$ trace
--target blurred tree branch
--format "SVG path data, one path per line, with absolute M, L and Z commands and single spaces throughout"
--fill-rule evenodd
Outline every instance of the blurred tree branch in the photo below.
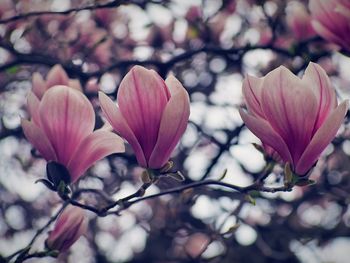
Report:
M 73 8 L 62 11 L 41 11 L 25 13 L 23 14 L 19 14 L 15 16 L 0 20 L 0 24 L 4 24 L 33 17 L 45 15 L 67 15 L 73 13 L 75 13 L 86 10 L 93 10 L 107 8 L 116 8 L 121 5 L 125 4 L 138 4 L 142 6 L 149 2 L 153 2 L 157 3 L 157 1 L 135 1 L 135 3 L 133 1 L 121 0 L 115 0 L 110 2 L 99 4 L 98 3 L 86 6 Z

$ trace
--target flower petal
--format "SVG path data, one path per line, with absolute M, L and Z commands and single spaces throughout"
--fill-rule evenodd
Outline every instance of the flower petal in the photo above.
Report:
M 337 12 L 345 17 L 345 18 L 350 19 L 350 1 L 346 0 L 345 0 L 341 3 L 342 2 L 338 2 L 336 7 L 334 11 Z
M 66 86 L 56 86 L 49 89 L 44 95 L 40 104 L 39 110 L 41 127 L 48 137 L 57 155 L 59 162 L 64 165 L 67 165 L 81 141 L 90 134 L 93 130 L 95 122 L 95 116 L 93 108 L 89 100 L 80 92 Z
M 40 100 L 47 89 L 46 84 L 43 78 L 40 73 L 36 72 L 33 74 L 32 81 L 32 91 L 36 96 L 39 100 Z
M 285 162 L 289 162 L 293 167 L 293 161 L 290 153 L 288 147 L 281 136 L 273 130 L 269 123 L 265 120 L 248 114 L 241 109 L 239 111 L 243 121 L 250 131 L 254 134 L 265 144 L 273 148 Z
M 313 134 L 314 125 L 316 121 L 318 107 L 315 95 L 311 89 L 306 86 L 302 81 L 287 69 L 282 66 L 267 74 L 264 80 L 262 92 L 262 98 L 261 103 L 265 118 L 269 122 L 271 126 L 283 139 L 287 145 L 295 163 L 300 157 L 303 152 L 310 141 Z
M 173 150 L 182 136 L 186 129 L 190 112 L 190 105 L 189 96 L 187 92 L 179 81 L 173 76 L 169 76 L 166 80 L 166 83 L 170 90 L 171 96 L 169 101 L 164 110 L 159 130 L 158 139 L 153 151 L 149 160 L 149 167 L 156 169 L 160 168 L 165 165 L 169 158 Z
M 124 143 L 121 137 L 111 132 L 101 130 L 97 130 L 84 139 L 80 144 L 77 150 L 67 166 L 68 170 L 69 170 L 71 175 L 71 179 L 73 183 L 90 167 L 97 161 L 111 154 L 116 153 L 124 152 L 125 150 Z
M 44 132 L 37 126 L 34 123 L 24 119 L 21 120 L 21 125 L 24 133 L 29 142 L 36 148 L 47 161 L 51 160 L 56 161 L 57 159 L 55 152 L 48 138 Z
M 346 49 L 348 49 L 349 37 L 349 22 L 346 16 L 342 15 L 338 10 L 340 1 L 328 0 L 309 0 L 309 7 L 313 19 L 312 24 L 313 27 L 318 34 L 327 40 L 335 43 L 341 46 Z M 349 1 L 347 0 L 344 3 Z
M 69 79 L 65 71 L 62 67 L 61 65 L 57 64 L 50 70 L 47 76 L 46 81 L 47 88 L 50 88 L 56 85 L 68 85 Z
M 80 220 L 73 224 L 74 228 L 72 228 L 72 224 L 65 232 L 61 232 L 63 236 L 58 237 L 56 244 L 51 248 L 61 251 L 59 252 L 64 252 L 68 250 L 79 238 L 87 232 L 88 228 L 88 219 L 89 218 L 85 217 L 82 219 L 78 219 Z
M 86 233 L 87 229 L 88 219 L 86 218 L 84 210 L 78 207 L 68 206 L 57 219 L 55 226 L 52 232 L 51 231 L 47 240 L 47 244 L 51 249 L 58 250 L 62 252 L 67 250 L 75 241 L 79 239 L 80 236 Z
M 256 116 L 263 117 L 264 115 L 263 111 L 262 111 L 260 103 L 261 103 L 261 96 L 263 79 L 257 78 L 249 75 L 244 79 L 242 89 L 244 98 L 249 112 Z
M 163 80 L 159 77 L 155 71 L 148 70 L 140 66 L 134 66 L 128 73 L 121 82 L 118 92 L 117 99 L 120 111 L 139 142 L 147 160 L 148 160 L 156 143 L 161 119 L 165 107 L 168 100 L 167 88 Z
M 39 107 L 39 104 L 40 102 L 36 95 L 32 92 L 31 91 L 28 93 L 27 100 L 27 105 L 28 111 L 31 117 L 31 120 L 38 126 L 40 126 Z
M 141 147 L 137 139 L 124 118 L 116 104 L 111 100 L 108 96 L 101 92 L 99 92 L 99 97 L 100 105 L 108 121 L 112 126 L 115 131 L 124 138 L 125 138 L 132 147 L 136 156 L 138 162 L 142 167 L 147 167 L 147 162 Z
M 343 45 L 344 40 L 340 37 L 340 35 L 335 33 L 328 28 L 323 25 L 318 21 L 313 20 L 312 22 L 311 22 L 314 29 L 319 35 L 325 39 L 338 45 L 343 46 L 344 44 Z
M 345 115 L 348 109 L 348 101 L 345 101 L 339 105 L 328 117 L 322 125 L 315 134 L 310 143 L 304 152 L 299 161 L 296 165 L 296 173 L 303 175 L 311 168 L 318 158 L 323 151 L 332 140 L 335 136 L 339 128 L 343 122 Z
M 337 101 L 335 92 L 325 71 L 318 65 L 314 63 L 310 62 L 307 68 L 303 77 L 302 81 L 311 88 L 314 92 L 316 96 L 318 107 L 317 119 L 316 123 L 314 127 L 314 132 L 319 128 L 330 113 L 337 105 Z

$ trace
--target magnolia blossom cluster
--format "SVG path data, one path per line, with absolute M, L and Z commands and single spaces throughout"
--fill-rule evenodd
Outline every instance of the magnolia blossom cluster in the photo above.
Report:
M 90 102 L 82 92 L 82 88 L 77 80 L 69 79 L 62 67 L 57 65 L 48 73 L 46 81 L 36 72 L 33 77 L 33 87 L 28 96 L 28 110 L 31 117 L 30 121 L 22 119 L 22 127 L 25 135 L 47 161 L 54 161 L 67 168 L 71 183 L 75 183 L 95 162 L 113 153 L 119 153 L 125 150 L 122 138 L 116 134 L 103 128 L 94 131 L 95 121 L 95 115 L 94 110 Z M 118 107 L 104 94 L 100 92 L 100 103 L 107 119 L 117 133 L 125 138 L 133 148 L 140 166 L 147 168 L 158 169 L 163 167 L 168 161 L 173 150 L 183 134 L 186 128 L 189 116 L 189 97 L 187 92 L 178 80 L 170 75 L 165 81 L 154 71 L 138 66 L 134 66 L 123 80 L 118 91 Z M 70 207 L 65 209 L 58 219 L 54 229 L 50 234 L 46 243 L 51 250 L 66 251 L 87 229 L 87 220 L 82 209 L 75 207 Z
M 32 120 L 22 120 L 23 131 L 27 138 L 47 161 L 53 161 L 62 165 L 67 169 L 70 179 L 69 183 L 74 183 L 97 161 L 111 154 L 124 152 L 123 138 L 131 145 L 140 166 L 150 169 L 160 169 L 166 165 L 175 147 L 186 129 L 190 112 L 190 102 L 188 93 L 179 81 L 173 76 L 169 76 L 165 81 L 154 71 L 135 65 L 126 75 L 120 84 L 117 95 L 117 105 L 106 95 L 100 92 L 99 97 L 100 105 L 106 118 L 116 133 L 103 128 L 95 130 L 95 112 L 90 102 L 82 92 L 80 84 L 75 80 L 71 80 L 60 66 L 56 66 L 49 72 L 46 81 L 38 74 L 33 75 L 33 88 L 28 97 L 28 108 Z M 347 101 L 337 105 L 336 95 L 324 70 L 316 64 L 310 63 L 301 80 L 284 67 L 277 68 L 263 78 L 247 77 L 243 83 L 243 92 L 247 110 L 239 110 L 242 118 L 248 128 L 261 139 L 267 154 L 279 162 L 290 164 L 294 172 L 300 175 L 306 174 L 313 166 L 326 146 L 331 142 L 342 122 L 347 109 Z M 47 241 L 47 246 L 51 249 L 62 251 L 67 250 L 87 229 L 87 220 L 82 209 L 74 207 L 67 207 L 59 218 Z
M 125 150 L 122 138 L 116 134 L 103 128 L 94 131 L 95 121 L 95 115 L 94 110 L 90 102 L 82 92 L 80 87 L 75 80 L 70 80 L 61 66 L 55 66 L 49 73 L 46 81 L 38 74 L 33 75 L 33 87 L 28 96 L 28 110 L 31 117 L 30 121 L 23 119 L 22 126 L 24 133 L 28 139 L 47 161 L 54 161 L 63 165 L 68 169 L 72 183 L 76 182 L 95 162 L 113 153 L 119 153 Z M 178 80 L 172 76 L 168 77 L 165 82 L 154 70 L 148 70 L 139 66 L 134 66 L 123 80 L 118 91 L 118 107 L 104 94 L 100 92 L 100 104 L 108 120 L 116 132 L 128 141 L 133 148 L 140 166 L 147 168 L 159 169 L 167 163 L 173 150 L 180 139 L 186 128 L 189 116 L 189 97 L 187 92 Z

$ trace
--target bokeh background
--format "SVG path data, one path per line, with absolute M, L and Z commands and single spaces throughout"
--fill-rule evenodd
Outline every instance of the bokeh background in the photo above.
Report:
M 54 65 L 61 64 L 70 78 L 79 80 L 85 93 L 93 104 L 98 115 L 96 129 L 104 123 L 97 97 L 100 90 L 115 99 L 119 83 L 133 64 L 155 69 L 164 78 L 171 71 L 183 84 L 191 97 L 191 114 L 187 130 L 173 155 L 176 170 L 181 171 L 186 178 L 184 182 L 178 182 L 170 178 L 164 178 L 147 190 L 146 195 L 183 184 L 205 179 L 219 179 L 226 168 L 228 172 L 222 181 L 241 186 L 249 185 L 259 176 L 266 163 L 263 156 L 251 143 L 261 143 L 244 125 L 237 110 L 243 106 L 241 87 L 244 75 L 262 76 L 280 65 L 284 65 L 301 76 L 309 61 L 317 62 L 326 70 L 337 92 L 340 101 L 349 98 L 350 84 L 350 58 L 312 31 L 307 1 L 259 0 L 185 0 L 153 1 L 133 0 L 129 1 L 55 0 L 0 0 L 0 242 L 0 256 L 5 257 L 25 247 L 38 230 L 46 223 L 62 203 L 59 196 L 35 180 L 45 177 L 46 163 L 24 137 L 20 124 L 20 118 L 28 118 L 26 96 L 32 85 L 31 78 L 35 71 L 45 76 Z M 258 263 L 263 262 L 324 262 L 349 263 L 350 235 L 350 131 L 347 117 L 332 145 L 327 148 L 311 175 L 317 184 L 305 187 L 294 187 L 291 192 L 259 193 L 255 198 L 255 206 L 242 194 L 217 186 L 204 186 L 177 194 L 168 195 L 138 203 L 118 215 L 99 217 L 89 211 L 89 231 L 70 250 L 59 257 L 59 262 L 236 262 Z M 100 189 L 110 198 L 116 200 L 135 192 L 141 185 L 141 173 L 131 148 L 124 153 L 110 156 L 97 163 L 78 184 L 80 188 Z M 283 185 L 283 169 L 277 165 L 265 182 L 270 187 Z M 98 207 L 104 205 L 104 199 L 89 192 L 82 197 L 85 203 Z M 41 250 L 48 234 L 45 230 L 34 243 L 33 250 Z M 305 23 L 305 32 L 301 33 L 295 29 L 294 21 Z M 55 262 L 57 258 L 30 259 L 28 262 Z M 301 14 L 306 18 L 296 17 Z

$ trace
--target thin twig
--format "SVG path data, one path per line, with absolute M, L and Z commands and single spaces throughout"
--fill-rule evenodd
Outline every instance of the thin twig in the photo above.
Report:
M 119 214 L 123 210 L 130 207 L 130 206 L 139 202 L 159 197 L 165 195 L 177 193 L 180 193 L 188 189 L 199 187 L 207 185 L 216 185 L 228 188 L 234 190 L 243 194 L 246 194 L 252 191 L 268 192 L 273 193 L 282 191 L 287 192 L 292 190 L 292 188 L 288 186 L 270 187 L 262 186 L 260 182 L 251 184 L 251 185 L 244 187 L 237 186 L 232 184 L 225 183 L 220 181 L 212 180 L 203 180 L 205 181 L 200 181 L 177 187 L 166 190 L 162 192 L 138 198 L 138 199 L 120 203 L 120 208 L 115 211 L 107 213 L 110 214 Z
M 31 240 L 26 247 L 18 251 L 11 255 L 6 258 L 7 262 L 8 262 L 14 257 L 19 254 L 15 262 L 18 263 L 23 261 L 26 257 L 31 247 L 39 235 L 41 235 L 47 227 L 48 227 L 56 220 L 59 215 L 64 209 L 68 204 L 66 201 L 62 206 L 50 219 L 43 227 L 39 229 Z

